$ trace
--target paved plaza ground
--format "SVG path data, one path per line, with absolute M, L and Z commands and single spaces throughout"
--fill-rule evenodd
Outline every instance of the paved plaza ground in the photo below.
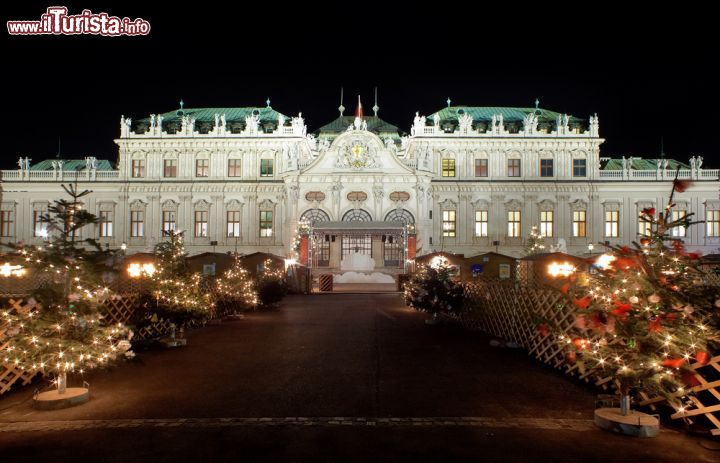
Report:
M 125 462 L 130 461 L 411 461 L 415 462 L 458 461 L 503 461 L 596 462 L 624 461 L 681 462 L 720 461 L 719 452 L 704 449 L 718 444 L 665 429 L 657 439 L 641 440 L 604 433 L 592 425 L 595 391 L 529 359 L 523 351 L 489 346 L 488 338 L 453 327 L 425 325 L 425 316 L 405 307 L 397 293 L 376 294 L 333 294 L 289 297 L 278 311 L 249 313 L 244 319 L 189 332 L 187 348 L 139 352 L 137 360 L 85 378 L 91 385 L 92 400 L 83 406 L 50 412 L 33 411 L 29 399 L 31 392 L 27 387 L 0 398 L 0 462 L 75 461 Z

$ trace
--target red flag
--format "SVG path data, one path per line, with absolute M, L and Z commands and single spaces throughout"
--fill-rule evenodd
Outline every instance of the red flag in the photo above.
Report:
M 360 118 L 364 117 L 362 105 L 360 99 L 360 95 L 358 95 L 358 104 L 355 112 L 355 116 Z
M 676 180 L 678 179 L 674 180 L 673 184 L 675 191 L 680 192 L 684 192 L 694 184 L 690 181 L 684 180 Z

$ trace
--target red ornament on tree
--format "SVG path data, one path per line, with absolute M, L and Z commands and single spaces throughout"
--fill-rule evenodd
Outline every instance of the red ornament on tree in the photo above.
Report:
M 541 323 L 543 324 L 538 325 L 537 330 L 538 334 L 539 334 L 543 337 L 544 337 L 548 336 L 549 332 L 549 328 L 547 324 L 545 323 Z
M 579 308 L 582 309 L 586 309 L 589 305 L 592 299 L 589 295 L 582 298 L 574 300 L 574 304 Z
M 677 359 L 667 359 L 661 362 L 661 365 L 665 367 L 674 368 L 679 368 L 685 363 L 685 359 L 684 358 L 681 358 Z
M 567 351 L 565 354 L 565 362 L 568 364 L 573 364 L 576 362 L 577 356 L 576 352 L 572 351 Z
M 695 353 L 695 358 L 700 364 L 705 365 L 709 363 L 710 357 L 708 353 L 703 351 L 699 351 Z

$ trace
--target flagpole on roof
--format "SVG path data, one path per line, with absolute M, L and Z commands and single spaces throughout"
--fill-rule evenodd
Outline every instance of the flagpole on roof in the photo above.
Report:
M 345 108 L 343 105 L 343 87 L 341 87 L 340 98 L 340 104 L 338 108 L 338 109 L 340 113 L 340 117 L 343 117 Z
M 374 94 L 374 104 L 373 108 L 372 108 L 374 112 L 374 115 L 377 119 L 379 110 L 380 109 L 378 103 L 378 92 L 377 87 L 375 87 Z
M 360 95 L 358 95 L 358 103 L 355 114 L 356 117 L 360 117 L 360 118 L 364 117 L 362 105 L 360 97 Z

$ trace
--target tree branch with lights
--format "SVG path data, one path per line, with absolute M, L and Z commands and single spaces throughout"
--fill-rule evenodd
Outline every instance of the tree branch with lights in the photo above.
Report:
M 82 198 L 90 194 L 89 190 L 79 191 L 75 185 L 61 186 L 71 199 L 57 199 L 48 208 L 48 212 L 40 216 L 40 221 L 46 225 L 45 244 L 41 246 L 12 243 L 6 244 L 15 251 L 15 257 L 35 280 L 36 286 L 27 297 L 27 310 L 7 309 L 2 312 L 2 333 L 7 339 L 0 346 L 0 354 L 4 363 L 13 365 L 22 370 L 38 371 L 55 376 L 59 393 L 64 393 L 67 373 L 84 371 L 106 365 L 123 353 L 131 357 L 128 331 L 122 324 L 105 324 L 102 305 L 112 294 L 101 277 L 111 270 L 108 264 L 113 252 L 101 248 L 93 238 L 80 239 L 82 227 L 97 223 L 97 217 L 83 208 Z M 82 247 L 83 242 L 91 249 Z M 24 277 L 22 272 L 15 277 Z
M 571 332 L 559 335 L 559 341 L 564 346 L 569 364 L 577 362 L 580 370 L 592 369 L 599 375 L 616 379 L 627 412 L 632 390 L 662 395 L 679 410 L 683 409 L 691 379 L 690 363 L 707 364 L 720 338 L 717 328 L 716 315 L 720 302 L 717 288 L 706 285 L 705 274 L 699 267 L 700 254 L 687 251 L 680 237 L 672 236 L 673 229 L 690 227 L 701 222 L 692 221 L 692 213 L 673 217 L 675 193 L 685 191 L 691 184 L 675 179 L 668 202 L 662 212 L 649 207 L 642 210 L 640 220 L 649 225 L 649 233 L 628 246 L 608 246 L 609 251 L 590 262 L 597 272 L 584 279 L 570 277 L 562 289 L 570 299 L 575 322 Z

